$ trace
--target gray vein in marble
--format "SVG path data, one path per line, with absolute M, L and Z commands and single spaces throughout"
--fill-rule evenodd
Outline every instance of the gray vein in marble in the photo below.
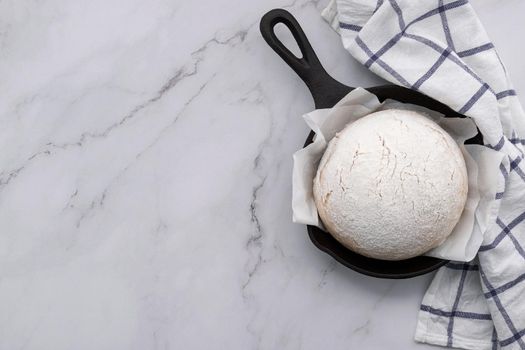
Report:
M 78 188 L 75 189 L 75 190 L 70 196 L 66 204 L 62 210 L 63 211 L 68 210 L 66 209 L 72 208 L 74 207 L 73 203 L 72 203 L 74 199 L 78 196 L 79 190 L 78 192 Z
M 352 334 L 363 333 L 367 335 L 369 334 L 369 330 L 370 322 L 371 322 L 369 319 L 364 322 L 364 323 L 357 327 L 352 330 Z
M 110 185 L 103 190 L 103 191 L 101 195 L 96 199 L 92 201 L 88 209 L 83 212 L 79 218 L 76 223 L 76 227 L 79 228 L 84 220 L 88 217 L 88 215 L 92 212 L 97 208 L 102 208 L 108 191 L 109 191 Z
M 188 70 L 186 65 L 175 72 L 173 76 L 166 81 L 153 97 L 136 106 L 128 113 L 118 121 L 108 126 L 102 131 L 96 133 L 92 132 L 84 132 L 77 141 L 60 144 L 49 142 L 46 145 L 48 149 L 37 152 L 32 155 L 19 167 L 8 172 L 4 171 L 0 172 L 0 187 L 5 186 L 23 170 L 30 161 L 42 155 L 49 155 L 53 153 L 50 149 L 60 149 L 64 150 L 73 147 L 82 147 L 87 140 L 104 138 L 116 129 L 135 117 L 143 110 L 161 99 L 172 89 L 184 80 L 198 74 L 198 67 L 204 59 L 203 56 L 206 51 L 212 44 L 221 45 L 229 45 L 239 39 L 238 43 L 242 43 L 245 39 L 248 32 L 255 24 L 255 22 L 245 29 L 239 31 L 235 33 L 230 37 L 224 40 L 220 40 L 215 37 L 209 40 L 196 50 L 190 54 L 193 60 L 191 64 L 192 68 Z M 201 86 L 198 92 L 194 95 L 184 104 L 183 109 L 197 97 L 211 79 Z M 168 127 L 174 124 L 178 117 L 173 120 Z M 28 103 L 27 99 L 20 103 L 23 104 Z
M 185 66 L 177 70 L 172 77 L 168 79 L 166 83 L 159 89 L 153 97 L 140 104 L 135 107 L 119 121 L 112 124 L 102 131 L 98 133 L 94 133 L 86 132 L 81 135 L 79 140 L 75 142 L 62 144 L 63 145 L 52 145 L 59 148 L 66 148 L 72 146 L 81 146 L 89 139 L 103 138 L 110 134 L 115 129 L 123 125 L 129 120 L 133 118 L 141 111 L 158 101 L 162 99 L 164 95 L 180 83 L 187 78 L 194 76 L 198 73 L 198 67 L 204 59 L 201 55 L 209 48 L 212 43 L 219 45 L 228 45 L 239 37 L 241 44 L 245 39 L 247 34 L 247 30 L 241 30 L 229 38 L 223 41 L 219 40 L 215 37 L 211 39 L 198 49 L 189 54 L 193 60 L 191 69 L 188 70 Z
M 19 120 L 22 116 L 21 113 L 23 109 L 24 108 L 37 100 L 38 99 L 43 97 L 39 94 L 35 94 L 30 96 L 15 104 L 15 105 L 13 109 L 14 114 L 16 115 Z
M 263 250 L 262 241 L 264 237 L 264 230 L 257 211 L 260 192 L 264 187 L 269 173 L 263 171 L 262 163 L 264 159 L 264 154 L 274 136 L 274 129 L 273 120 L 272 118 L 269 132 L 258 148 L 258 152 L 253 161 L 253 173 L 259 177 L 258 181 L 252 189 L 250 202 L 249 206 L 250 220 L 254 229 L 254 233 L 249 236 L 245 246 L 250 255 L 246 264 L 247 274 L 246 280 L 241 287 L 242 294 L 246 297 L 246 290 L 253 278 L 260 268 L 264 261 L 262 257 Z M 256 85 L 253 89 L 249 90 L 248 93 L 256 92 L 255 101 L 264 101 L 264 97 L 260 86 Z
M 9 32 L 11 29 L 12 25 L 10 24 L 4 24 L 4 26 L 0 31 L 0 48 L 2 48 L 3 49 L 8 38 Z M 6 50 L 2 50 L 0 54 L 4 52 Z
M 261 105 L 264 101 L 264 99 L 262 95 L 262 89 L 260 83 L 257 83 L 252 89 L 248 90 L 245 96 L 241 97 L 237 102 L 241 103 L 252 103 L 256 105 Z
M 322 272 L 322 274 L 321 279 L 318 285 L 319 288 L 323 288 L 326 285 L 327 281 L 328 275 L 336 269 L 338 264 L 335 260 L 331 260 L 328 264 L 328 265 Z
M 257 214 L 257 203 L 259 191 L 263 188 L 267 177 L 263 177 L 260 181 L 258 185 L 256 185 L 252 191 L 252 196 L 250 206 L 250 218 L 251 222 L 254 226 L 255 234 L 251 235 L 248 239 L 245 245 L 248 251 L 257 250 L 256 261 L 248 270 L 248 275 L 246 281 L 243 283 L 242 288 L 243 294 L 250 283 L 253 277 L 263 262 L 262 257 L 262 247 L 263 229 L 259 218 Z M 254 165 L 255 163 L 254 169 L 258 169 L 261 153 L 255 158 Z
M 394 288 L 396 285 L 396 281 L 391 281 L 388 286 L 384 291 L 374 303 L 372 306 L 372 310 L 373 310 L 377 309 L 380 305 L 386 298 Z
M 77 222 L 76 227 L 79 228 L 84 220 L 88 217 L 90 213 L 99 208 L 102 208 L 108 193 L 111 188 L 130 168 L 140 160 L 145 153 L 146 153 L 160 141 L 163 136 L 179 119 L 183 115 L 187 109 L 201 93 L 211 81 L 215 78 L 216 74 L 214 74 L 203 84 L 200 87 L 195 94 L 190 97 L 184 104 L 182 109 L 172 120 L 166 127 L 162 129 L 155 139 L 151 143 L 135 156 L 134 160 L 119 172 L 109 183 L 98 197 L 97 199 L 93 200 L 87 210 L 83 212 Z
M 250 207 L 251 222 L 255 225 L 256 234 L 251 236 L 246 244 L 247 249 L 253 245 L 258 245 L 262 236 L 262 230 L 260 221 L 257 215 L 257 206 L 258 192 L 262 189 L 264 185 L 266 180 L 266 176 L 261 179 L 259 184 L 253 189 Z M 258 169 L 260 161 L 262 154 L 258 154 L 254 161 L 254 170 Z
M 243 297 L 247 297 L 247 289 L 254 277 L 260 269 L 263 264 L 268 261 L 262 258 L 263 251 L 264 229 L 262 221 L 258 213 L 258 204 L 260 193 L 266 185 L 269 174 L 268 167 L 262 164 L 265 159 L 264 155 L 268 148 L 273 147 L 272 141 L 281 142 L 280 135 L 275 134 L 276 128 L 274 120 L 271 116 L 270 119 L 270 126 L 268 134 L 258 147 L 258 151 L 253 162 L 253 169 L 252 173 L 256 175 L 258 180 L 252 189 L 249 207 L 250 221 L 254 229 L 253 233 L 248 237 L 245 246 L 250 255 L 246 264 L 247 276 L 241 287 Z M 265 104 L 265 97 L 261 85 L 258 83 L 251 89 L 247 91 L 246 96 L 239 99 L 239 102 L 248 102 L 258 105 Z M 280 158 L 272 167 L 271 171 L 278 171 L 281 164 Z M 281 256 L 285 255 L 281 247 L 277 246 L 274 241 L 273 246 Z M 286 128 L 280 128 L 280 132 L 285 132 Z M 272 115 L 271 111 L 269 111 L 270 116 Z
M 169 124 L 166 126 L 158 133 L 156 138 L 145 148 L 139 153 L 135 157 L 135 161 L 141 158 L 143 155 L 145 153 L 158 143 L 169 129 L 177 123 L 184 114 L 189 106 L 193 103 L 195 99 L 197 99 L 213 79 L 216 77 L 217 73 L 214 73 L 209 79 L 200 86 L 196 93 L 191 96 L 184 104 L 180 112 L 176 114 Z
M 0 188 L 4 187 L 10 183 L 13 179 L 17 177 L 20 173 L 26 166 L 29 162 L 43 154 L 48 155 L 52 153 L 48 150 L 44 150 L 37 152 L 27 158 L 27 161 L 21 166 L 13 170 L 7 172 L 5 171 L 1 171 L 0 174 Z

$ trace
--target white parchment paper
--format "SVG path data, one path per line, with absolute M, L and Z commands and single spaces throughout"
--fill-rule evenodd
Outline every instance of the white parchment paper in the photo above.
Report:
M 498 171 L 504 154 L 480 145 L 464 145 L 464 141 L 474 136 L 478 132 L 474 123 L 470 118 L 445 118 L 442 114 L 417 105 L 405 104 L 391 100 L 380 103 L 376 96 L 361 88 L 356 88 L 332 108 L 316 110 L 303 116 L 306 123 L 316 135 L 314 142 L 294 154 L 292 207 L 294 222 L 316 226 L 322 228 L 313 196 L 313 182 L 319 162 L 330 140 L 348 124 L 373 112 L 390 109 L 401 109 L 418 111 L 433 120 L 446 130 L 459 145 L 465 159 L 468 173 L 468 197 L 464 210 L 458 223 L 449 237 L 439 246 L 429 251 L 424 255 L 459 261 L 469 261 L 474 258 L 481 244 L 483 235 L 489 222 L 494 222 L 497 211 L 495 204 L 495 197 L 500 179 Z

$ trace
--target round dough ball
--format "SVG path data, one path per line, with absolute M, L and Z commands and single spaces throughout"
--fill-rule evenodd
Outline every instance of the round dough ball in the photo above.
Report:
M 314 182 L 314 197 L 319 215 L 326 229 L 344 246 L 362 255 L 383 260 L 401 260 L 420 255 L 442 243 L 451 232 L 459 220 L 467 198 L 468 180 L 466 165 L 460 149 L 450 135 L 434 122 L 417 112 L 401 110 L 385 110 L 368 115 L 348 125 L 331 140 L 320 162 Z

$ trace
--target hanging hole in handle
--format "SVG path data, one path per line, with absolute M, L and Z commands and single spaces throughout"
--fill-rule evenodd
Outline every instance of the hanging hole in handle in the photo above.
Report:
M 311 81 L 313 70 L 321 70 L 322 67 L 305 34 L 296 19 L 287 11 L 283 9 L 273 9 L 266 13 L 262 18 L 260 24 L 260 30 L 263 37 L 270 47 L 305 81 L 310 79 Z M 276 35 L 275 28 L 280 23 L 288 28 L 294 39 L 289 42 L 285 39 L 290 47 L 297 45 L 300 49 L 301 55 L 297 55 L 293 53 L 289 49 Z M 284 29 L 281 34 L 289 34 Z
M 303 58 L 303 55 L 300 48 L 299 48 L 298 44 L 290 30 L 285 24 L 281 23 L 277 23 L 274 28 L 275 35 L 288 50 L 299 60 Z

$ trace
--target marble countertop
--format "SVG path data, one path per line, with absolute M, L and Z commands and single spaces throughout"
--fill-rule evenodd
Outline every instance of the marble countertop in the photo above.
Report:
M 299 116 L 313 108 L 311 97 L 301 81 L 262 40 L 258 27 L 260 16 L 270 9 L 283 6 L 298 18 L 326 69 L 346 85 L 376 86 L 381 81 L 354 61 L 341 45 L 338 36 L 318 15 L 326 2 L 314 0 L 218 1 L 121 0 L 65 1 L 0 1 L 0 270 L 0 349 L 346 349 L 432 349 L 412 341 L 419 304 L 432 275 L 401 281 L 368 278 L 339 265 L 309 242 L 304 227 L 291 223 L 291 155 L 302 143 L 308 130 Z M 512 76 L 518 93 L 525 91 L 525 68 L 523 56 L 525 2 L 517 0 L 479 0 L 473 3 Z

